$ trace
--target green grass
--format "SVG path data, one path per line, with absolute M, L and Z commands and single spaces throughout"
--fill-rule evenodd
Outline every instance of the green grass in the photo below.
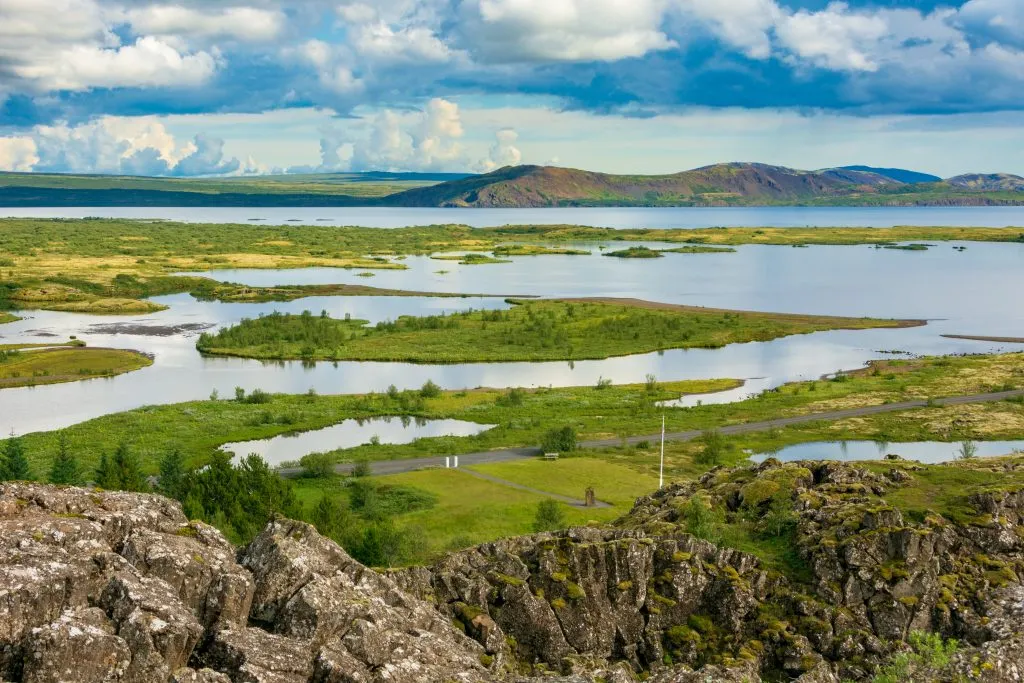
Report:
M 0 350 L 0 389 L 75 381 L 98 377 L 109 377 L 140 369 L 153 364 L 150 358 L 138 352 L 115 349 L 59 348 L 36 350 Z
M 643 259 L 662 258 L 663 254 L 658 250 L 651 249 L 644 246 L 633 246 L 626 249 L 608 252 L 604 253 L 603 256 L 610 257 L 632 259 Z
M 524 256 L 547 255 L 591 255 L 592 251 L 581 249 L 524 244 L 510 244 L 496 247 L 492 250 L 495 256 Z
M 2 311 L 0 311 L 0 324 L 11 323 L 22 319 L 10 313 Z
M 718 348 L 728 344 L 769 340 L 789 335 L 836 329 L 861 329 L 904 326 L 906 321 L 842 318 L 731 311 L 609 300 L 594 301 L 512 300 L 513 306 L 509 311 L 473 311 L 433 317 L 404 317 L 368 328 L 362 320 L 337 320 L 320 316 L 274 314 L 244 321 L 237 326 L 201 336 L 196 347 L 205 354 L 272 359 L 364 360 L 439 363 L 532 361 L 598 359 L 676 348 Z
M 629 509 L 637 497 L 649 494 L 657 489 L 658 479 L 650 474 L 628 466 L 593 457 L 574 457 L 570 456 L 554 461 L 534 460 L 478 465 L 472 465 L 469 469 L 540 490 L 582 500 L 588 487 L 594 488 L 597 499 L 619 508 Z

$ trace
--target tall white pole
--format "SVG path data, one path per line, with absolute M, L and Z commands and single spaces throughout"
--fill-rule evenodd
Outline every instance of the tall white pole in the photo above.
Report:
M 659 489 L 663 488 L 664 476 L 664 455 L 665 433 L 665 417 L 663 413 L 663 419 L 661 439 L 661 453 L 660 460 L 659 483 Z

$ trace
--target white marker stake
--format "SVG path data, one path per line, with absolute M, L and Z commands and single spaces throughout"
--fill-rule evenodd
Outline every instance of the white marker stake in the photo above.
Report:
M 445 468 L 450 468 L 450 458 L 451 457 L 447 456 L 445 458 Z
M 453 467 L 456 468 L 458 468 L 458 455 L 454 456 L 454 463 Z
M 665 417 L 663 414 L 663 419 L 661 439 L 661 456 L 660 461 L 659 484 L 659 489 L 663 488 L 664 476 L 664 455 L 665 433 Z

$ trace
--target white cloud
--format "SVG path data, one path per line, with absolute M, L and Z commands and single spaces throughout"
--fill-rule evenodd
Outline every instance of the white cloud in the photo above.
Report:
M 875 71 L 879 68 L 878 62 L 873 59 L 873 47 L 890 34 L 888 23 L 878 14 L 869 15 L 849 12 L 846 4 L 836 3 L 819 12 L 810 12 L 802 10 L 781 20 L 776 27 L 779 42 L 796 56 L 817 66 L 834 70 Z
M 956 19 L 957 23 L 988 40 L 994 40 L 1018 47 L 1024 47 L 1024 4 L 1018 0 L 970 0 L 959 9 Z
M 518 139 L 518 132 L 513 128 L 500 129 L 496 134 L 496 142 L 489 150 L 488 157 L 477 164 L 476 171 L 487 173 L 501 167 L 520 165 L 522 158 L 522 153 L 515 145 Z
M 225 37 L 248 41 L 268 41 L 277 37 L 283 29 L 286 19 L 281 11 L 240 6 L 224 8 L 218 11 L 202 11 L 178 5 L 151 5 L 128 10 L 125 14 L 125 19 L 136 32 L 148 35 L 194 37 Z
M 485 60 L 494 62 L 539 61 L 613 61 L 645 55 L 649 52 L 673 48 L 677 45 L 660 29 L 667 4 L 666 0 L 468 0 L 462 4 L 460 31 L 471 50 Z
M 730 0 L 726 2 L 719 0 L 681 0 L 680 5 L 684 13 L 708 25 L 712 32 L 725 42 L 742 50 L 746 56 L 757 59 L 765 59 L 771 55 L 771 41 L 770 32 L 784 13 L 774 0 Z
M 198 134 L 189 142 L 180 145 L 162 123 L 151 117 L 122 118 L 118 117 L 105 117 L 75 126 L 62 123 L 36 126 L 25 135 L 0 138 L 0 169 L 22 171 L 96 173 L 187 176 L 196 175 L 225 175 L 243 171 L 243 164 L 236 159 L 224 157 L 222 140 Z
M 458 104 L 439 98 L 434 98 L 427 103 L 423 111 L 403 114 L 386 109 L 356 124 L 327 130 L 321 141 L 321 170 L 443 171 L 464 169 L 468 165 L 461 139 L 465 135 Z
M 395 30 L 383 21 L 358 26 L 353 44 L 360 56 L 383 62 L 446 62 L 452 57 L 451 49 L 430 30 L 424 27 L 408 27 Z
M 203 51 L 188 53 L 172 40 L 148 36 L 138 37 L 133 43 L 122 45 L 119 37 L 112 29 L 109 13 L 94 0 L 0 0 L 0 82 L 11 80 L 24 83 L 31 89 L 38 91 L 68 90 L 79 91 L 97 87 L 131 87 L 196 86 L 208 82 L 218 67 L 218 60 L 214 53 Z
M 39 160 L 35 143 L 31 137 L 9 137 L 0 139 L 0 170 L 7 171 L 30 172 Z

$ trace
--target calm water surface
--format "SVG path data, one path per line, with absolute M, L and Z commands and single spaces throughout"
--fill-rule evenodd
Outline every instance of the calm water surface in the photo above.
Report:
M 589 256 L 517 257 L 505 265 L 467 266 L 420 257 L 406 259 L 407 271 L 378 271 L 373 279 L 358 278 L 355 271 L 317 268 L 294 271 L 214 271 L 211 278 L 256 284 L 351 283 L 431 291 L 563 296 L 616 296 L 745 310 L 930 319 L 927 326 L 907 329 L 827 332 L 709 350 L 677 350 L 596 361 L 531 363 L 490 363 L 436 366 L 399 363 L 265 362 L 200 356 L 193 347 L 201 329 L 224 326 L 271 311 L 327 310 L 333 318 L 348 314 L 375 322 L 396 317 L 508 306 L 501 298 L 318 297 L 285 303 L 248 304 L 199 302 L 184 294 L 155 299 L 171 309 L 150 315 L 118 317 L 35 311 L 21 313 L 28 319 L 0 327 L 0 343 L 44 341 L 75 334 L 90 345 L 140 349 L 154 355 L 154 366 L 121 377 L 0 391 L 0 431 L 19 433 L 58 428 L 94 417 L 146 405 L 205 399 L 214 390 L 229 396 L 236 386 L 299 394 L 312 388 L 321 393 L 383 391 L 392 383 L 401 389 L 417 388 L 430 378 L 445 388 L 590 385 L 602 377 L 617 382 L 643 382 L 647 373 L 663 380 L 733 377 L 747 380 L 746 387 L 731 393 L 687 399 L 687 403 L 732 400 L 790 381 L 812 379 L 842 369 L 854 369 L 893 350 L 915 354 L 978 353 L 1024 350 L 1022 345 L 944 339 L 942 333 L 1024 337 L 1024 313 L 1016 294 L 1024 289 L 1024 244 L 968 244 L 964 253 L 945 243 L 923 252 L 880 250 L 869 247 L 792 247 L 743 246 L 734 254 L 670 254 L 658 260 L 629 260 Z
M 351 419 L 323 429 L 279 436 L 268 439 L 224 444 L 221 448 L 240 457 L 254 453 L 258 454 L 272 466 L 298 460 L 307 454 L 354 447 L 370 443 L 375 436 L 381 444 L 407 444 L 421 438 L 449 436 L 472 436 L 490 429 L 494 425 L 484 425 L 456 420 L 429 420 L 404 417 L 385 417 L 362 420 Z
M 905 459 L 931 464 L 953 461 L 960 457 L 962 452 L 962 443 L 922 442 L 890 443 L 866 441 L 842 441 L 838 442 L 817 442 L 800 444 L 786 447 L 777 452 L 752 456 L 751 460 L 761 462 L 770 457 L 783 461 L 824 460 L 855 461 L 884 459 L 887 454 L 896 454 Z M 1024 450 L 1024 441 L 974 441 L 977 457 L 1001 456 Z
M 835 227 L 964 226 L 991 227 L 1024 226 L 1024 207 L 907 207 L 849 208 L 838 207 L 654 208 L 455 209 L 431 208 L 263 208 L 115 207 L 47 208 L 0 208 L 0 216 L 81 218 L 98 217 L 175 220 L 184 222 L 207 223 L 354 225 L 385 228 L 449 223 L 486 227 L 514 224 L 570 224 L 618 228 L 782 227 Z

